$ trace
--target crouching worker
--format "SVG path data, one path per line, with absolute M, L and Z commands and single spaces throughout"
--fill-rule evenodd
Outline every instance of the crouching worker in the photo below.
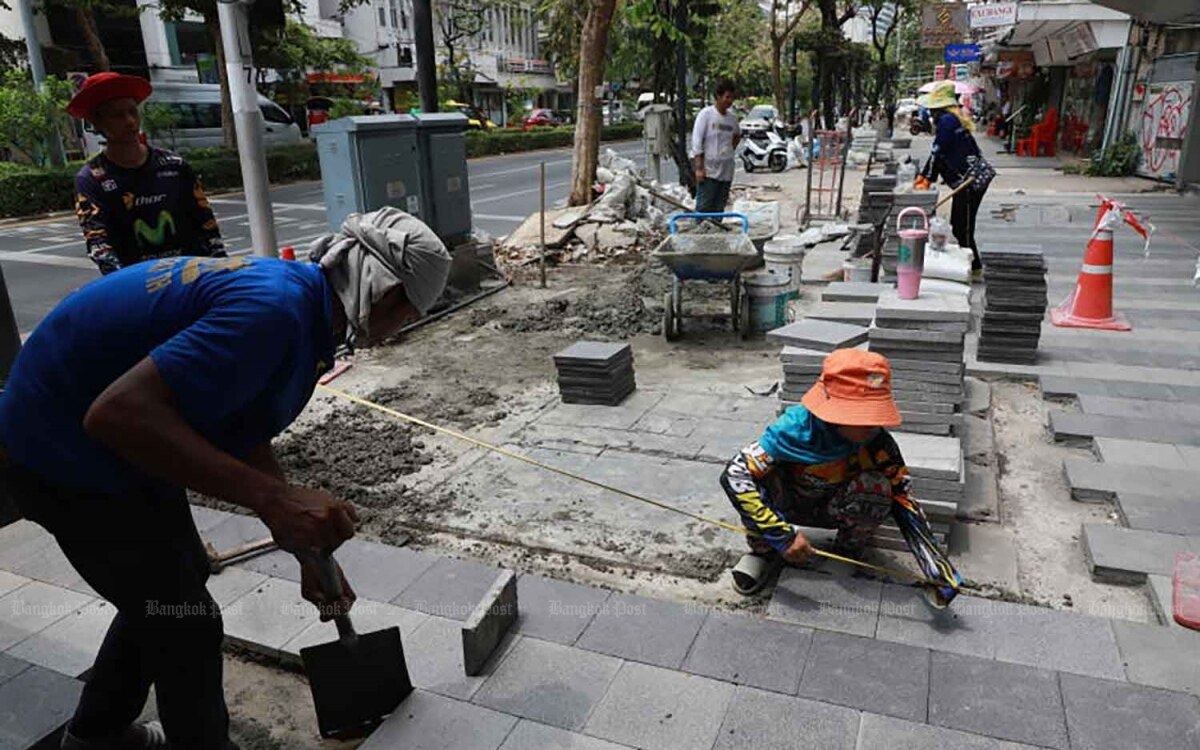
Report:
M 838 529 L 834 552 L 847 557 L 860 557 L 875 530 L 889 516 L 896 522 L 929 582 L 925 593 L 933 605 L 943 607 L 955 597 L 962 579 L 937 546 L 922 509 L 909 494 L 908 472 L 897 444 L 885 428 L 899 426 L 901 419 L 891 393 L 891 374 L 887 359 L 878 354 L 849 349 L 835 351 L 825 359 L 819 381 L 804 395 L 801 406 L 793 406 L 763 433 L 759 440 L 742 449 L 728 464 L 720 481 L 748 531 L 750 550 L 732 571 L 734 589 L 747 596 L 758 591 L 781 562 L 803 563 L 814 551 L 797 526 Z

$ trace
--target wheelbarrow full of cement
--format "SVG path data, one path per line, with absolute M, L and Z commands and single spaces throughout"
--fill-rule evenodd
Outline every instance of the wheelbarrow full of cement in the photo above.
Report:
M 748 216 L 740 213 L 681 213 L 672 216 L 669 222 L 669 234 L 655 250 L 653 256 L 662 262 L 672 273 L 672 284 L 664 299 L 663 334 L 668 341 L 677 340 L 682 334 L 683 304 L 683 284 L 687 281 L 699 281 L 727 283 L 729 287 L 731 320 L 734 332 L 740 331 L 744 338 L 749 332 L 749 301 L 742 284 L 741 275 L 743 271 L 760 261 L 759 254 L 750 237 Z M 680 218 L 703 222 L 708 219 L 719 219 L 733 217 L 741 220 L 741 231 L 700 231 L 680 232 L 678 226 Z

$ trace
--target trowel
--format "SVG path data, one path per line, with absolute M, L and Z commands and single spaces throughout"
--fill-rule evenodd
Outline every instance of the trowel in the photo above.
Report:
M 414 690 L 405 663 L 399 628 L 395 626 L 367 634 L 356 633 L 349 615 L 344 613 L 334 617 L 339 639 L 331 643 L 303 648 L 300 653 L 310 683 L 320 734 L 324 737 L 345 737 L 362 736 L 394 710 Z M 341 579 L 330 553 L 315 556 L 321 586 L 326 595 L 335 600 L 342 596 Z

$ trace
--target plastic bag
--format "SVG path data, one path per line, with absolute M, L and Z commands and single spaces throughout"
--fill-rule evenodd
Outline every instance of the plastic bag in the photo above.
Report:
M 951 235 L 951 225 L 940 217 L 934 217 L 930 222 L 927 249 L 940 252 L 944 251 Z
M 910 161 L 906 161 L 898 166 L 897 171 L 897 183 L 896 192 L 910 192 L 914 181 L 916 177 L 916 164 Z

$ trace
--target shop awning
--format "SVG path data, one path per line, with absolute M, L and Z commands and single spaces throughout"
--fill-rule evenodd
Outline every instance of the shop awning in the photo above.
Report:
M 1072 65 L 1097 50 L 1122 48 L 1127 43 L 1130 19 L 1127 14 L 1088 2 L 1022 2 L 1018 7 L 1018 19 L 995 49 L 1023 49 L 1032 51 L 1038 66 Z
M 1163 24 L 1179 24 L 1200 23 L 1200 4 L 1186 0 L 1093 0 L 1098 5 L 1126 13 L 1141 21 Z

